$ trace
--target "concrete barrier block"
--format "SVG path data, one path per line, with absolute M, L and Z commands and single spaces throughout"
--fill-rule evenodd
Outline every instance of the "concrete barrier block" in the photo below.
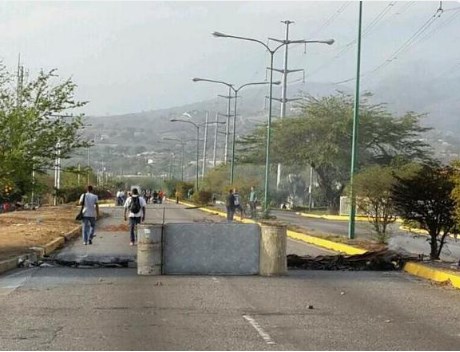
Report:
M 137 271 L 138 275 L 161 275 L 162 267 L 162 236 L 163 226 L 160 224 L 143 224 L 139 226 L 138 235 L 137 258 Z
M 221 223 L 189 223 L 185 224 L 166 224 L 164 229 L 163 268 L 163 274 L 193 274 L 216 275 L 254 275 L 259 273 L 259 252 L 260 230 L 259 226 L 255 224 Z
M 261 225 L 260 254 L 260 275 L 265 276 L 270 276 L 283 275 L 287 274 L 287 259 L 286 254 L 287 228 L 283 225 Z

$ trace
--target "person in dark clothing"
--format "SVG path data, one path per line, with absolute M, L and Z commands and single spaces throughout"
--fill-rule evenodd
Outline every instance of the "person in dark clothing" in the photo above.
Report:
M 227 220 L 229 222 L 233 221 L 233 219 L 235 211 L 235 199 L 232 188 L 231 190 L 230 188 L 229 193 L 226 199 Z

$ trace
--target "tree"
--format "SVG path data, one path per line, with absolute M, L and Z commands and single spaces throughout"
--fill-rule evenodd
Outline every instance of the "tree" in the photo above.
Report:
M 59 154 L 62 159 L 69 158 L 74 150 L 89 145 L 86 141 L 82 140 L 80 133 L 82 125 L 82 114 L 63 118 L 56 117 L 57 114 L 69 114 L 72 110 L 83 106 L 87 102 L 79 102 L 74 100 L 74 92 L 77 86 L 69 79 L 59 83 L 53 82 L 57 76 L 54 69 L 48 72 L 40 72 L 36 78 L 24 84 L 15 84 L 12 77 L 3 66 L 0 70 L 0 132 L 2 136 L 0 143 L 0 184 L 13 184 L 19 194 L 23 194 L 31 190 L 33 184 L 32 179 L 32 170 L 39 172 L 45 172 L 53 165 L 55 157 Z
M 452 197 L 455 201 L 455 211 L 456 227 L 455 231 L 458 231 L 460 228 L 460 160 L 457 160 L 452 163 L 453 171 L 453 175 L 452 179 L 454 183 L 454 188 L 452 192 Z
M 420 228 L 428 231 L 430 238 L 430 259 L 439 259 L 446 238 L 455 225 L 455 214 L 454 216 L 456 202 L 451 196 L 453 190 L 455 185 L 452 179 L 454 170 L 450 167 L 442 167 L 436 164 L 424 164 L 416 173 L 409 177 L 403 177 L 395 176 L 397 181 L 392 188 L 392 197 L 397 213 L 404 219 L 410 221 L 414 221 L 419 224 Z
M 300 114 L 296 117 L 279 120 L 273 124 L 271 151 L 271 162 L 275 163 L 309 165 L 313 167 L 318 177 L 318 183 L 324 192 L 330 213 L 338 213 L 340 195 L 350 178 L 351 138 L 353 115 L 353 97 L 341 94 L 318 99 L 309 97 L 299 105 Z M 409 160 L 425 160 L 429 157 L 428 145 L 419 139 L 419 135 L 430 129 L 419 126 L 421 115 L 410 112 L 396 118 L 388 112 L 383 104 L 372 105 L 368 101 L 368 95 L 361 99 L 360 107 L 359 156 L 359 167 L 375 164 L 386 165 L 397 157 Z M 241 143 L 242 161 L 260 163 L 264 162 L 266 127 L 260 126 Z
M 354 181 L 354 187 L 357 197 L 357 206 L 359 210 L 367 216 L 375 231 L 378 242 L 382 243 L 386 243 L 388 238 L 388 226 L 396 221 L 396 212 L 393 200 L 391 194 L 392 187 L 396 181 L 395 175 L 406 176 L 414 173 L 418 165 L 412 164 L 401 165 L 403 166 L 392 165 L 388 166 L 374 165 L 362 170 L 360 173 L 356 174 Z

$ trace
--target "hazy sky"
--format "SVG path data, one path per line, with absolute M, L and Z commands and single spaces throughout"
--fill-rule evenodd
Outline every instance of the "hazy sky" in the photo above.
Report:
M 289 50 L 289 69 L 302 68 L 307 70 L 307 82 L 338 82 L 353 77 L 355 69 L 356 47 L 352 41 L 356 38 L 358 18 L 358 2 L 267 2 L 263 1 L 165 2 L 112 2 L 106 1 L 42 2 L 2 1 L 0 5 L 0 57 L 11 72 L 15 69 L 19 52 L 23 65 L 33 74 L 42 68 L 46 70 L 57 68 L 62 78 L 71 76 L 78 85 L 78 99 L 91 101 L 84 110 L 89 115 L 117 114 L 164 108 L 212 98 L 226 90 L 214 84 L 192 83 L 191 78 L 200 77 L 233 82 L 237 84 L 264 80 L 268 57 L 262 46 L 250 42 L 212 37 L 212 31 L 257 38 L 264 41 L 269 37 L 283 39 L 285 27 L 280 21 L 288 19 L 296 22 L 290 28 L 290 39 L 336 39 L 334 45 L 309 45 L 305 55 L 303 45 L 291 46 Z M 402 2 L 365 1 L 363 7 L 363 24 L 362 67 L 364 88 L 377 83 L 383 76 L 408 71 L 418 74 L 436 75 L 453 68 L 460 72 L 460 2 L 442 2 L 443 12 L 440 17 L 432 17 L 440 5 L 440 1 Z M 397 58 L 374 72 L 369 73 L 391 58 L 400 47 L 403 51 Z M 281 68 L 283 55 L 281 49 L 276 56 L 276 66 Z M 289 81 L 300 79 L 302 74 L 290 74 Z M 419 35 L 414 42 L 408 41 L 420 28 Z

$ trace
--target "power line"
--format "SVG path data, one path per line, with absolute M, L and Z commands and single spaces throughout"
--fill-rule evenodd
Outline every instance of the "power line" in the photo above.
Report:
M 363 31 L 362 38 L 368 36 L 370 32 L 376 28 L 377 26 L 394 6 L 396 5 L 396 1 L 389 3 L 384 9 L 375 16 L 369 24 L 365 27 Z M 321 65 L 316 69 L 312 73 L 307 76 L 310 77 L 316 74 L 323 69 L 328 66 L 344 54 L 356 44 L 357 40 L 355 39 L 344 45 L 334 57 L 330 60 Z
M 442 13 L 442 8 L 438 8 L 434 15 L 430 16 L 430 17 L 419 29 L 390 56 L 384 62 L 369 73 L 374 73 L 386 67 L 393 61 L 397 59 L 399 55 L 400 55 L 406 51 L 413 45 L 415 45 L 415 43 L 420 36 L 439 18 Z
M 312 38 L 319 34 L 321 32 L 326 28 L 331 25 L 340 14 L 353 2 L 349 1 L 344 4 L 333 14 L 315 31 L 311 34 L 311 36 Z
M 440 17 L 443 11 L 442 6 L 442 2 L 440 2 L 440 5 L 434 14 L 430 16 L 428 20 L 410 37 L 391 55 L 381 64 L 372 70 L 367 72 L 360 75 L 360 78 L 366 76 L 370 74 L 375 73 L 389 65 L 412 46 L 416 44 L 421 35 Z M 339 84 L 346 83 L 352 81 L 357 78 L 355 77 L 338 82 L 334 82 L 334 84 Z
M 460 7 L 456 9 L 455 9 L 453 13 L 449 15 L 445 21 L 441 23 L 418 40 L 418 43 L 425 41 L 426 39 L 430 37 L 440 29 L 441 29 L 447 26 L 455 20 L 460 13 Z M 444 12 L 448 11 L 449 10 L 444 10 Z M 440 17 L 440 15 L 437 16 Z

